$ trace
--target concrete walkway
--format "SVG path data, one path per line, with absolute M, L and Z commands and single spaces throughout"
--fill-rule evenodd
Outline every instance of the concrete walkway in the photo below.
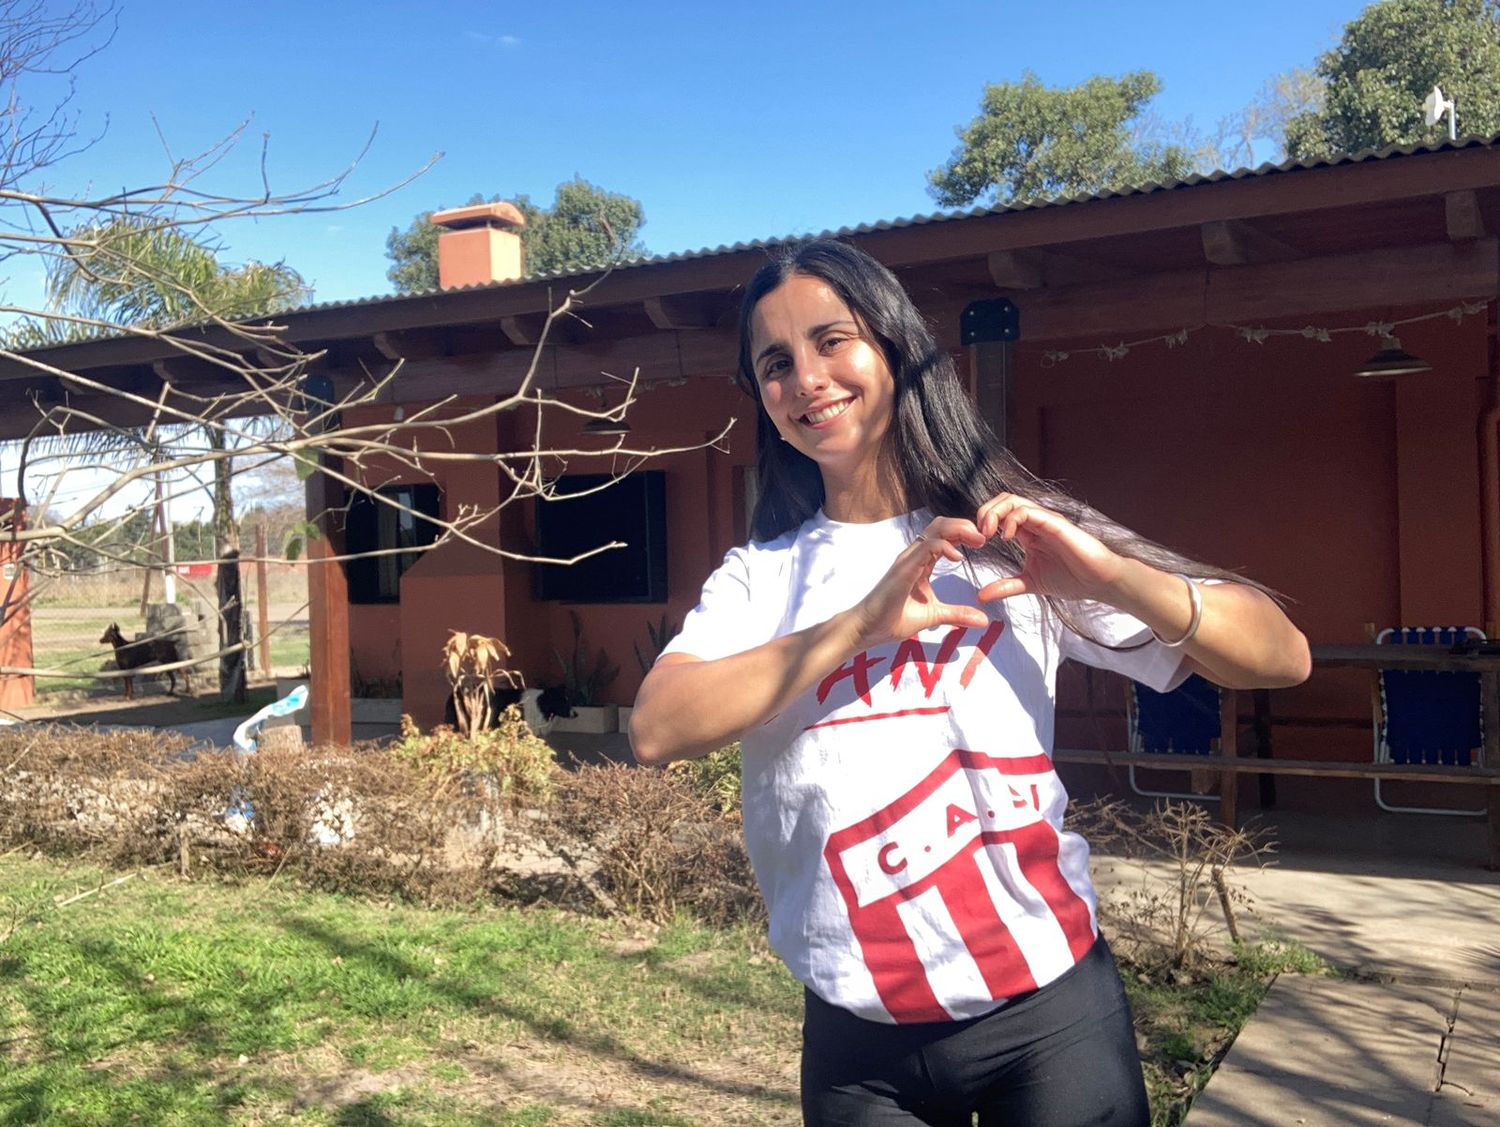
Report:
M 1300 942 L 1353 978 L 1281 976 L 1187 1116 L 1188 1127 L 1315 1127 L 1358 1124 L 1500 1125 L 1500 875 L 1484 870 L 1484 830 L 1480 820 L 1393 815 L 1344 820 L 1322 816 L 1282 815 L 1273 821 L 1280 848 L 1276 865 L 1241 874 L 1236 883 L 1252 896 L 1255 931 Z M 1095 870 L 1102 890 L 1125 890 L 1136 880 L 1163 878 L 1161 870 L 1100 855 Z
M 172 725 L 172 730 L 185 734 L 207 747 L 227 749 L 233 746 L 233 733 L 245 717 L 234 717 Z M 356 724 L 352 726 L 354 741 L 389 739 L 397 734 L 397 730 L 390 724 Z M 304 739 L 310 742 L 310 728 L 303 726 Z

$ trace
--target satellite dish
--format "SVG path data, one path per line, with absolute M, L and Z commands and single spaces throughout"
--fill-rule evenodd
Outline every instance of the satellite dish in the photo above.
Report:
M 1428 127 L 1435 125 L 1440 119 L 1446 104 L 1440 87 L 1435 86 L 1423 102 L 1424 122 Z
M 1435 86 L 1423 102 L 1424 122 L 1427 127 L 1435 126 L 1446 114 L 1449 122 L 1449 137 L 1454 140 L 1456 133 L 1456 101 L 1452 99 L 1445 99 L 1440 87 Z

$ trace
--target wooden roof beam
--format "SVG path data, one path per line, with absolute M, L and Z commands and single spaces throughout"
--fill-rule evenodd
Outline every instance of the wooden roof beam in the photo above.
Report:
M 644 385 L 690 377 L 726 378 L 734 371 L 738 344 L 735 334 L 724 330 L 676 334 L 654 330 L 646 334 L 589 347 L 549 348 L 542 359 L 536 384 L 550 392 L 570 388 L 603 387 L 613 396 L 617 384 L 605 372 L 626 374 L 637 370 Z M 456 358 L 408 363 L 393 386 L 392 402 L 428 401 L 450 395 L 503 395 L 515 391 L 531 362 L 530 350 L 514 349 L 482 358 Z M 740 393 L 734 391 L 726 397 L 726 413 L 742 413 L 734 405 Z
M 1052 286 L 1112 281 L 1135 276 L 1135 271 L 1085 258 L 1042 250 L 993 251 L 987 257 L 988 270 L 996 288 L 1003 290 L 1024 290 Z
M 1446 227 L 1449 239 L 1456 241 L 1486 238 L 1487 231 L 1477 192 L 1472 189 L 1447 193 L 1444 197 Z
M 1292 262 L 1204 268 L 1144 275 L 1129 281 L 1041 289 L 1018 296 L 1025 342 L 1108 338 L 1122 333 L 1172 330 L 1209 324 L 1255 323 L 1360 310 L 1416 306 L 1494 296 L 1500 291 L 1500 244 L 1493 238 L 1455 243 L 1446 242 L 1344 255 L 1311 257 Z M 924 307 L 924 312 L 941 324 L 956 323 L 960 305 Z
M 151 363 L 150 369 L 159 385 L 166 384 L 173 386 L 210 383 L 226 380 L 234 373 L 232 368 L 219 365 L 206 360 L 185 356 L 177 356 L 167 359 L 160 359 Z M 247 368 L 253 369 L 260 366 L 257 361 L 241 357 L 241 363 Z M 98 373 L 90 373 L 91 377 L 97 378 Z
M 495 353 L 509 350 L 514 345 L 500 328 L 494 325 L 452 327 L 445 331 L 446 350 L 445 355 L 453 357 L 470 357 Z
M 523 347 L 533 347 L 539 342 L 546 318 L 539 314 L 522 314 L 499 317 L 499 324 L 502 332 L 512 345 Z
M 722 322 L 731 304 L 716 296 L 697 294 L 665 295 L 645 298 L 643 303 L 648 318 L 657 329 L 667 330 L 711 329 L 718 327 Z
M 1296 248 L 1266 233 L 1252 223 L 1241 220 L 1211 220 L 1201 224 L 1200 229 L 1204 255 L 1209 263 L 1219 266 L 1236 266 L 1262 262 L 1279 262 L 1305 257 Z
M 890 267 L 949 259 L 986 250 L 1036 248 L 1195 226 L 1209 221 L 1342 210 L 1403 199 L 1435 199 L 1450 191 L 1489 188 L 1500 182 L 1500 146 L 1481 145 L 1455 151 L 1363 161 L 1332 167 L 1279 172 L 1075 204 L 1034 206 L 975 218 L 884 229 L 857 236 L 852 240 Z
M 440 329 L 426 330 L 413 330 L 377 331 L 371 337 L 375 349 L 381 356 L 390 361 L 438 358 L 447 355 L 448 348 L 445 334 Z
M 1002 290 L 1023 290 L 1038 289 L 1046 285 L 1046 277 L 1042 265 L 1040 252 L 1023 250 L 1019 251 L 995 251 L 987 255 L 988 270 L 995 287 Z

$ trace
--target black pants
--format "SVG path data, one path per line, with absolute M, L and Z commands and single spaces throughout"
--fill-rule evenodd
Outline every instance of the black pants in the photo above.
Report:
M 966 1021 L 895 1025 L 866 1021 L 806 992 L 802 1073 L 802 1103 L 805 1122 L 811 1125 L 873 1125 L 922 1123 L 942 1127 L 968 1127 L 977 1111 L 981 1127 L 1145 1127 L 1149 1112 L 1129 1007 L 1111 954 L 1101 936 L 1089 953 L 1059 979 L 984 1016 Z

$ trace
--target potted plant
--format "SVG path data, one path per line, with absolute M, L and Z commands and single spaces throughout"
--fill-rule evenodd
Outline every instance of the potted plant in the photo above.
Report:
M 631 642 L 643 679 L 648 673 L 667 644 L 681 630 L 681 624 L 672 621 L 664 611 L 658 623 L 647 622 L 646 626 L 648 641 L 644 648 L 637 642 Z M 618 710 L 618 730 L 622 733 L 627 733 L 633 708 L 629 706 L 621 706 Z
M 602 702 L 603 691 L 618 677 L 620 669 L 610 661 L 605 651 L 601 647 L 590 661 L 581 621 L 576 612 L 570 612 L 573 629 L 573 644 L 571 656 L 567 660 L 554 648 L 554 654 L 563 672 L 565 689 L 572 712 L 572 716 L 559 716 L 554 720 L 553 731 L 601 734 L 615 732 L 618 727 L 618 706 Z
M 351 723 L 367 724 L 399 725 L 401 719 L 403 686 L 399 674 L 392 677 L 362 677 L 357 668 L 351 668 Z
M 525 686 L 523 677 L 503 664 L 511 658 L 511 652 L 502 639 L 452 630 L 443 650 L 443 664 L 453 698 L 457 731 L 470 740 L 478 739 L 480 733 L 493 727 L 497 716 L 494 697 L 496 689 L 523 690 Z

